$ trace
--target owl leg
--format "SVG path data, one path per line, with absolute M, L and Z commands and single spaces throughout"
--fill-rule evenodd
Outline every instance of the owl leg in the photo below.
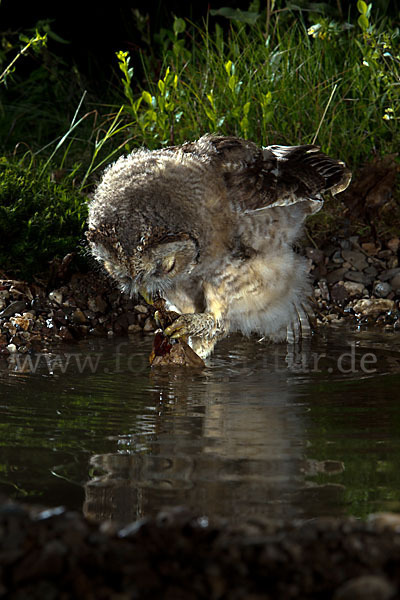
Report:
M 196 354 L 203 359 L 207 358 L 213 350 L 217 342 L 220 338 L 218 335 L 213 337 L 189 337 L 189 344 Z

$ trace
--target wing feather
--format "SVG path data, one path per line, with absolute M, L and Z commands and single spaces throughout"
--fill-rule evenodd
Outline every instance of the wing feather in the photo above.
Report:
M 230 201 L 235 210 L 245 213 L 254 212 L 278 206 L 287 206 L 308 200 L 312 206 L 309 212 L 316 212 L 323 204 L 322 194 L 329 190 L 334 194 L 341 192 L 348 186 L 352 175 L 343 162 L 327 156 L 316 145 L 283 146 L 275 144 L 261 149 L 254 142 L 231 136 L 220 136 L 212 134 L 207 134 L 195 142 L 190 142 L 177 147 L 171 147 L 165 150 L 194 154 L 202 161 L 211 163 L 224 179 Z

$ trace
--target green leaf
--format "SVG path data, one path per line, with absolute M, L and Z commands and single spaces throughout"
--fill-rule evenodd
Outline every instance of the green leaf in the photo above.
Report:
M 366 16 L 368 8 L 367 3 L 362 0 L 358 0 L 357 3 L 357 8 L 358 10 L 361 14 L 362 15 Z
M 66 40 L 51 30 L 49 29 L 47 33 L 50 38 L 59 43 L 67 45 L 71 43 L 70 41 Z
M 250 109 L 251 103 L 250 101 L 246 103 L 245 104 L 243 107 L 243 113 L 245 117 L 247 117 Z
M 362 30 L 365 31 L 367 30 L 369 26 L 369 22 L 367 18 L 364 14 L 361 14 L 358 18 L 357 22 Z
M 231 74 L 233 64 L 230 60 L 226 62 L 224 66 L 226 71 L 229 77 Z
M 143 91 L 142 93 L 142 97 L 145 102 L 150 106 L 152 106 L 152 98 L 151 94 L 147 91 Z
M 162 93 L 160 94 L 164 94 L 165 90 L 165 85 L 164 81 L 160 80 L 158 81 L 158 85 L 159 91 Z
M 186 28 L 186 24 L 184 20 L 181 18 L 179 18 L 175 17 L 174 20 L 173 26 L 173 30 L 175 34 L 175 36 L 179 35 L 179 34 L 184 32 Z
M 236 88 L 237 78 L 235 75 L 233 75 L 229 77 L 229 83 L 228 83 L 230 90 L 234 93 L 236 92 Z

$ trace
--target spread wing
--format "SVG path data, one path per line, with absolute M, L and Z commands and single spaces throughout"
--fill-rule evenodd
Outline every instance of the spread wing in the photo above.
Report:
M 331 158 L 320 151 L 319 147 L 313 145 L 287 146 L 274 145 L 261 149 L 251 142 L 240 138 L 211 135 L 206 135 L 196 142 L 185 144 L 180 151 L 196 153 L 201 160 L 208 160 L 222 170 L 230 200 L 237 211 L 248 213 L 278 206 L 287 206 L 298 202 L 307 201 L 314 205 L 311 212 L 316 212 L 322 206 L 322 194 L 329 190 L 334 194 L 341 192 L 349 185 L 351 174 L 342 161 Z

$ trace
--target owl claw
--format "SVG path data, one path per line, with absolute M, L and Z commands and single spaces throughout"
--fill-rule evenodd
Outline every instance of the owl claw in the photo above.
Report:
M 188 328 L 188 324 L 185 319 L 184 320 L 182 316 L 177 319 L 169 326 L 164 330 L 164 334 L 172 339 L 175 339 L 187 337 L 189 334 Z
M 164 330 L 164 334 L 172 339 L 196 336 L 204 337 L 205 336 L 209 336 L 215 326 L 215 319 L 211 313 L 192 313 L 188 314 L 184 314 L 180 316 L 170 325 Z

